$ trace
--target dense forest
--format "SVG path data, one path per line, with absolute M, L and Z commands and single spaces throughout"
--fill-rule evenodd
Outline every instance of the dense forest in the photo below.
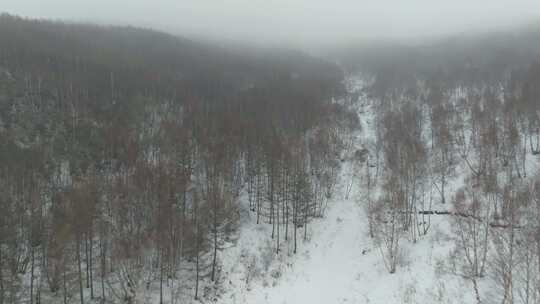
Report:
M 461 35 L 415 43 L 367 43 L 335 47 L 321 59 L 295 50 L 188 39 L 150 29 L 28 19 L 2 13 L 0 17 L 0 304 L 99 303 L 294 303 L 294 299 L 312 298 L 307 303 L 461 303 L 540 304 L 540 29 L 534 26 L 504 32 Z
M 4 14 L 0 20 L 0 303 L 135 303 L 141 288 L 159 290 L 159 303 L 163 303 L 164 293 L 182 292 L 195 299 L 208 296 L 199 286 L 201 280 L 220 283 L 220 250 L 233 240 L 240 214 L 237 207 L 239 192 L 248 192 L 251 211 L 260 222 L 271 224 L 274 249 L 277 253 L 284 239 L 295 243 L 306 235 L 310 219 L 321 215 L 335 183 L 340 150 L 347 130 L 357 127 L 357 117 L 333 99 L 343 94 L 342 73 L 337 67 L 298 52 L 283 50 L 258 50 L 222 48 L 145 29 L 66 23 L 26 19 Z M 179 276 L 189 277 L 189 286 L 171 287 Z

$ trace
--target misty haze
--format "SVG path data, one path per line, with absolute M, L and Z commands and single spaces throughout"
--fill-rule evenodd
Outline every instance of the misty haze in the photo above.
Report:
M 0 304 L 182 304 L 186 303 L 255 304 L 540 304 L 540 2 L 536 0 L 414 0 L 402 1 L 380 0 L 113 0 L 0 0 Z

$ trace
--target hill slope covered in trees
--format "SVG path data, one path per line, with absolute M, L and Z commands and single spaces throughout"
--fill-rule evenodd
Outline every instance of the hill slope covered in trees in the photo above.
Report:
M 0 16 L 0 261 L 0 304 L 9 303 L 292 303 L 311 302 L 422 303 L 471 303 L 537 304 L 540 300 L 540 166 L 540 68 L 535 30 L 509 36 L 490 35 L 397 49 L 381 45 L 362 50 L 347 49 L 337 57 L 345 70 L 354 72 L 346 76 L 337 66 L 295 51 L 231 46 L 221 47 L 144 29 L 30 20 L 4 14 Z
M 237 201 L 241 192 L 248 188 L 250 205 L 258 221 L 272 224 L 271 236 L 278 252 L 284 235 L 289 238 L 322 212 L 323 203 L 332 192 L 342 134 L 356 123 L 355 116 L 331 99 L 343 93 L 341 71 L 336 67 L 298 52 L 275 50 L 222 48 L 144 29 L 76 24 L 24 19 L 5 14 L 0 16 L 0 232 L 0 303 L 148 303 L 154 296 L 157 303 L 185 301 L 213 297 L 208 286 L 218 287 L 223 280 L 221 257 L 222 247 L 231 242 L 241 217 Z

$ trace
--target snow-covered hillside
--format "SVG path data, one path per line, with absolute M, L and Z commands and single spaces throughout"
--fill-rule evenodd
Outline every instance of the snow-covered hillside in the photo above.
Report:
M 247 217 L 241 227 L 237 245 L 225 250 L 222 257 L 225 274 L 229 281 L 224 284 L 226 292 L 217 302 L 226 304 L 245 303 L 296 304 L 335 303 L 474 303 L 474 295 L 468 281 L 452 274 L 448 259 L 453 247 L 452 234 L 447 217 L 433 217 L 431 223 L 431 232 L 414 244 L 407 242 L 403 244 L 400 266 L 396 273 L 389 275 L 381 257 L 381 249 L 369 235 L 360 170 L 349 158 L 342 163 L 338 186 L 323 218 L 316 219 L 310 224 L 308 240 L 301 243 L 299 252 L 293 254 L 289 246 L 276 256 L 269 242 L 269 227 L 265 224 L 256 225 L 254 217 L 244 208 Z M 373 134 L 372 125 L 372 113 L 369 104 L 363 103 L 359 109 L 363 129 L 353 136 L 355 148 L 363 147 Z M 348 193 L 352 179 L 352 190 Z
M 294 254 L 291 230 L 280 242 L 280 251 L 276 253 L 276 239 L 271 238 L 273 226 L 266 221 L 257 222 L 256 212 L 249 207 L 247 190 L 243 190 L 239 198 L 240 222 L 236 235 L 218 255 L 220 268 L 218 281 L 202 280 L 203 297 L 194 303 L 213 302 L 227 304 L 253 303 L 282 304 L 370 303 L 383 304 L 401 303 L 420 304 L 443 303 L 497 303 L 497 260 L 498 256 L 496 238 L 507 232 L 503 222 L 496 222 L 493 215 L 482 218 L 466 213 L 456 213 L 455 198 L 460 189 L 473 189 L 463 191 L 479 191 L 479 185 L 471 185 L 470 168 L 464 159 L 456 158 L 455 171 L 446 182 L 446 204 L 441 201 L 440 194 L 428 183 L 434 183 L 431 176 L 426 178 L 423 196 L 429 196 L 429 205 L 418 203 L 417 215 L 426 211 L 440 214 L 414 217 L 418 229 L 426 229 L 411 236 L 404 232 L 400 235 L 396 272 L 390 273 L 384 257 L 387 253 L 383 239 L 370 236 L 367 197 L 366 169 L 382 165 L 372 159 L 376 144 L 376 114 L 375 103 L 369 99 L 363 89 L 365 81 L 360 79 L 351 79 L 347 86 L 352 92 L 359 92 L 357 101 L 350 103 L 350 107 L 355 109 L 361 122 L 361 128 L 348 136 L 348 144 L 343 153 L 337 185 L 322 217 L 317 217 L 310 221 L 306 230 L 299 224 L 298 251 Z M 482 236 L 478 232 L 464 231 L 471 228 L 489 230 L 490 239 L 485 238 L 487 262 L 485 273 L 472 277 L 467 274 L 465 256 L 460 250 L 481 250 L 477 248 L 467 248 L 470 236 L 466 233 L 475 233 L 474 238 Z M 533 176 L 538 170 L 538 157 L 531 154 L 525 158 L 527 175 Z M 380 183 L 374 182 L 373 201 L 384 192 Z M 368 161 L 358 161 L 358 153 L 365 150 L 370 155 Z M 191 300 L 192 290 L 184 290 L 187 302 Z M 379 219 L 378 225 L 385 226 L 385 219 Z M 425 174 L 433 174 L 429 168 Z M 477 161 L 472 154 L 472 162 Z
M 231 268 L 233 276 L 229 285 L 230 289 L 218 303 L 382 303 L 473 303 L 471 289 L 461 285 L 468 283 L 457 277 L 444 274 L 444 262 L 451 248 L 451 243 L 445 229 L 445 222 L 439 223 L 436 233 L 414 245 L 410 245 L 404 258 L 404 267 L 394 274 L 389 274 L 383 265 L 378 247 L 374 245 L 367 232 L 367 219 L 355 198 L 346 199 L 341 196 L 332 201 L 325 217 L 316 221 L 310 233 L 312 238 L 303 244 L 300 252 L 293 256 L 281 257 L 272 262 L 269 273 L 246 283 L 247 278 L 246 268 L 237 263 L 249 262 L 249 256 L 239 256 L 240 261 L 234 261 Z M 254 246 L 261 236 L 244 230 L 239 243 L 243 246 Z M 253 225 L 246 225 L 243 230 L 253 229 Z

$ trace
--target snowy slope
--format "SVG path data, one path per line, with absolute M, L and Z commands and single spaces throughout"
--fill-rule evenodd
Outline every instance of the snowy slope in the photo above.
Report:
M 229 281 L 224 285 L 226 292 L 217 302 L 230 304 L 239 303 L 299 304 L 332 303 L 378 303 L 382 304 L 401 303 L 475 303 L 470 283 L 458 276 L 454 275 L 448 258 L 454 246 L 448 217 L 432 217 L 432 227 L 430 233 L 415 244 L 403 241 L 402 260 L 396 274 L 389 274 L 384 265 L 379 248 L 368 235 L 368 224 L 364 209 L 363 191 L 358 173 L 354 174 L 354 166 L 347 160 L 343 165 L 338 186 L 325 216 L 311 223 L 308 241 L 300 243 L 298 252 L 295 256 L 289 247 L 278 255 L 273 251 L 274 245 L 269 243 L 270 226 L 266 224 L 256 225 L 254 216 L 246 217 L 240 231 L 238 244 L 223 252 L 222 261 L 225 274 Z M 369 106 L 362 108 L 363 131 L 356 135 L 355 147 L 364 146 L 373 136 Z M 355 178 L 351 194 L 346 198 L 347 188 L 351 178 Z
M 228 287 L 229 291 L 218 303 L 269 303 L 274 304 L 297 303 L 463 303 L 474 303 L 469 283 L 456 276 L 445 274 L 447 267 L 444 263 L 452 249 L 453 243 L 446 232 L 449 228 L 444 221 L 438 223 L 436 218 L 434 231 L 416 244 L 405 244 L 407 248 L 402 267 L 394 274 L 389 274 L 384 267 L 378 248 L 368 236 L 366 215 L 355 198 L 345 199 L 340 195 L 332 202 L 325 217 L 313 223 L 311 232 L 312 238 L 300 246 L 301 250 L 294 256 L 277 257 L 270 269 L 282 271 L 282 275 L 270 284 L 265 277 L 249 284 L 245 284 L 245 273 L 238 263 L 230 269 L 236 269 Z M 257 237 L 248 233 L 241 236 L 240 246 L 251 246 L 257 243 Z M 343 177 L 350 174 L 345 167 Z M 254 229 L 252 225 L 243 228 Z M 263 231 L 255 229 L 259 234 Z

